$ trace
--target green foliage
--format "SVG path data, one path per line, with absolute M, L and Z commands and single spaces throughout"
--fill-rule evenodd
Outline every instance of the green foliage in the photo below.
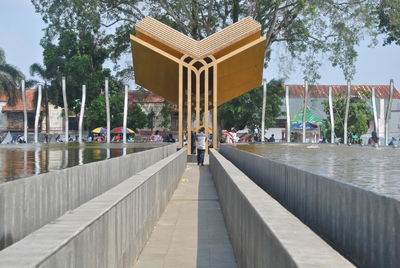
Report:
M 260 125 L 261 121 L 263 90 L 261 86 L 220 106 L 218 110 L 218 119 L 219 117 L 222 129 L 231 129 L 232 127 L 236 129 L 242 129 L 247 126 L 252 129 L 257 125 Z M 283 82 L 282 80 L 271 80 L 267 85 L 267 97 L 266 108 L 265 127 L 268 128 L 276 124 L 275 119 L 281 115 L 280 107 L 282 104 L 282 98 L 284 93 Z
M 379 28 L 382 33 L 386 34 L 385 44 L 389 44 L 394 43 L 400 46 L 400 0 L 381 0 L 378 8 L 379 12 Z
M 0 48 L 0 93 L 8 95 L 8 104 L 13 105 L 15 104 L 16 100 L 19 95 L 19 89 L 20 81 L 25 77 L 18 69 L 18 68 L 6 62 L 6 59 L 4 50 Z
M 148 115 L 147 116 L 147 127 L 151 129 L 151 131 L 154 129 L 155 125 L 155 113 L 152 108 Z
M 73 104 L 77 99 L 81 99 L 81 88 L 84 83 L 87 87 L 87 101 L 89 103 L 97 97 L 101 88 L 104 88 L 104 79 L 110 76 L 110 71 L 102 67 L 107 57 L 107 53 L 106 49 L 96 43 L 95 37 L 87 32 L 78 33 L 71 31 L 65 31 L 60 34 L 56 44 L 49 41 L 47 37 L 42 40 L 44 62 L 47 71 L 46 76 L 50 81 L 49 100 L 57 106 L 63 106 L 63 102 L 61 86 L 61 80 L 62 76 L 66 76 L 67 98 L 69 107 L 79 107 Z M 110 87 L 111 91 L 120 91 L 122 88 L 122 84 L 111 77 L 110 80 Z M 79 113 L 79 109 L 73 109 L 75 114 Z
M 361 98 L 362 95 L 368 97 L 368 92 L 361 90 L 356 91 L 356 96 L 350 98 L 349 114 L 348 121 L 348 139 L 352 138 L 353 135 L 357 135 L 359 137 L 367 132 L 369 127 L 368 123 L 372 116 L 371 109 L 367 102 L 367 98 Z M 339 138 L 343 141 L 344 135 L 344 124 L 346 101 L 346 96 L 337 95 L 332 99 L 333 105 L 333 109 L 335 129 L 335 136 Z M 323 104 L 325 113 L 328 115 L 328 122 L 330 122 L 329 104 L 328 100 L 325 100 L 321 103 Z M 327 137 L 331 137 L 331 126 L 329 125 Z
M 89 130 L 99 127 L 105 127 L 107 123 L 106 120 L 106 111 L 105 96 L 101 94 L 91 102 L 86 112 L 85 123 Z M 111 128 L 119 127 L 123 125 L 123 95 L 116 93 L 110 95 L 109 101 L 110 99 Z M 127 126 L 128 127 L 136 131 L 137 129 L 142 128 L 147 124 L 147 116 L 142 111 L 140 107 L 137 104 L 133 104 L 128 107 L 128 111 Z
M 197 40 L 204 38 L 241 19 L 248 16 L 252 17 L 261 24 L 262 34 L 267 36 L 267 50 L 266 59 L 269 59 L 272 44 L 281 43 L 286 47 L 292 59 L 297 59 L 303 66 L 305 70 L 305 78 L 312 81 L 319 77 L 318 72 L 321 61 L 326 55 L 334 66 L 338 66 L 343 70 L 346 80 L 350 80 L 354 74 L 354 65 L 357 54 L 355 48 L 366 33 L 374 35 L 377 21 L 376 0 L 351 0 L 347 1 L 335 0 L 292 0 L 282 1 L 262 0 L 256 1 L 228 0 L 197 0 L 193 1 L 171 0 L 115 0 L 111 1 L 95 0 L 78 0 L 70 1 L 48 0 L 31 0 L 37 11 L 49 25 L 45 34 L 52 38 L 65 29 L 75 32 L 87 31 L 96 36 L 96 40 L 110 51 L 108 57 L 115 61 L 122 55 L 130 52 L 129 34 L 133 33 L 135 23 L 146 16 L 150 16 Z M 119 72 L 121 67 L 117 66 Z
M 164 100 L 163 106 L 160 112 L 160 113 L 162 117 L 162 121 L 160 126 L 169 129 L 171 126 L 171 118 L 173 111 L 173 107 L 169 102 L 165 101 Z

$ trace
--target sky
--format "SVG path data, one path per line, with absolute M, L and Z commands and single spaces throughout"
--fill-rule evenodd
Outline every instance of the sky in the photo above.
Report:
M 43 50 L 39 43 L 43 35 L 43 30 L 46 26 L 42 20 L 40 15 L 36 13 L 30 0 L 1 0 L 0 21 L 0 47 L 5 50 L 6 58 L 7 62 L 16 66 L 29 78 L 29 66 L 33 63 L 38 63 L 42 64 L 42 54 Z M 389 84 L 390 79 L 394 79 L 395 86 L 400 89 L 400 46 L 396 45 L 386 46 L 382 46 L 382 42 L 377 46 L 373 48 L 368 47 L 370 40 L 364 40 L 357 49 L 359 54 L 356 66 L 356 74 L 351 84 Z M 286 76 L 286 84 L 304 84 L 302 70 L 294 65 L 291 72 L 288 75 L 279 62 L 279 54 L 285 52 L 278 48 L 274 50 L 272 60 L 268 68 L 265 73 L 267 80 L 274 78 L 281 78 Z M 343 74 L 339 68 L 333 68 L 328 61 L 324 61 L 321 70 L 320 68 L 321 79 L 316 82 L 319 84 L 346 84 Z M 120 62 L 125 62 L 130 60 L 129 55 Z

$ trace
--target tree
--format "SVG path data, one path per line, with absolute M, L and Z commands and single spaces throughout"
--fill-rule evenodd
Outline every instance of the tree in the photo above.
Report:
M 155 113 L 152 108 L 148 115 L 147 116 L 147 127 L 151 129 L 151 131 L 152 133 L 155 126 Z
M 172 105 L 167 101 L 164 101 L 163 106 L 160 112 L 160 113 L 162 117 L 162 121 L 160 126 L 168 129 L 171 128 L 171 117 L 174 110 Z
M 89 104 L 86 112 L 85 125 L 92 129 L 106 125 L 106 113 L 105 96 L 101 94 Z M 122 94 L 116 93 L 110 94 L 110 112 L 112 116 L 111 119 L 111 128 L 122 126 L 123 122 L 123 98 Z M 142 128 L 147 124 L 147 117 L 145 114 L 137 104 L 131 104 L 128 108 L 128 116 L 127 127 L 128 127 L 136 131 L 137 129 Z
M 379 3 L 379 28 L 382 33 L 386 34 L 385 44 L 389 44 L 394 43 L 400 46 L 400 0 L 380 0 Z
M 348 123 L 348 139 L 350 139 L 355 135 L 359 137 L 367 132 L 369 127 L 369 121 L 372 117 L 371 108 L 367 103 L 367 99 L 360 97 L 369 95 L 371 94 L 360 89 L 354 91 L 356 96 L 352 96 L 350 100 Z M 344 123 L 346 100 L 346 96 L 339 94 L 333 97 L 333 109 L 335 129 L 335 135 L 343 141 L 344 135 Z M 329 102 L 325 100 L 321 103 L 323 104 L 325 113 L 328 115 L 328 122 L 330 122 Z M 329 124 L 327 136 L 330 137 L 331 126 Z
M 8 95 L 8 105 L 14 105 L 19 94 L 19 90 L 20 80 L 24 79 L 24 75 L 18 70 L 18 68 L 6 62 L 6 59 L 4 50 L 0 48 L 0 93 Z
M 174 0 L 139 0 L 135 1 L 123 0 L 106 1 L 102 0 L 80 0 L 70 1 L 48 0 L 31 0 L 35 7 L 36 11 L 42 15 L 45 22 L 49 25 L 46 30 L 47 35 L 54 35 L 64 29 L 79 31 L 83 28 L 87 28 L 92 33 L 96 32 L 96 38 L 109 48 L 109 58 L 116 62 L 123 53 L 130 53 L 130 45 L 128 35 L 133 33 L 135 23 L 146 16 L 151 16 L 187 35 L 197 40 L 204 38 L 233 23 L 247 16 L 251 16 L 261 24 L 262 34 L 267 36 L 266 56 L 267 62 L 271 54 L 271 48 L 274 43 L 283 43 L 292 59 L 298 59 L 305 69 L 305 77 L 310 81 L 317 79 L 319 66 L 323 55 L 328 57 L 333 66 L 338 66 L 343 70 L 346 80 L 350 80 L 355 72 L 354 65 L 357 54 L 355 48 L 366 33 L 373 34 L 377 24 L 376 0 L 350 0 L 346 1 L 336 0 L 283 0 L 279 1 L 263 0 L 194 0 L 190 1 Z M 122 71 L 120 66 L 116 66 L 118 70 Z
M 220 106 L 218 110 L 218 117 L 220 120 L 220 124 L 223 129 L 231 129 L 232 127 L 236 129 L 242 129 L 246 127 L 253 128 L 257 125 L 260 125 L 261 121 L 262 98 L 263 90 L 261 86 Z M 267 85 L 267 97 L 266 108 L 265 127 L 268 128 L 272 126 L 276 123 L 275 119 L 282 114 L 280 107 L 282 104 L 282 98 L 284 93 L 283 82 L 282 80 L 271 80 Z
M 37 76 L 42 80 L 40 81 L 32 79 L 27 81 L 27 85 L 33 85 L 42 84 L 44 88 L 44 93 L 46 120 L 46 133 L 49 133 L 50 124 L 49 115 L 49 107 L 48 90 L 48 86 L 51 82 L 51 78 L 49 74 L 49 71 L 43 66 L 38 63 L 33 63 L 30 67 L 30 75 L 33 76 Z
M 58 106 L 63 106 L 63 101 L 61 87 L 61 80 L 62 76 L 66 76 L 68 106 L 72 108 L 76 116 L 80 111 L 79 105 L 74 105 L 77 99 L 81 99 L 81 88 L 84 83 L 87 87 L 87 102 L 89 103 L 97 97 L 101 88 L 104 88 L 104 81 L 106 77 L 110 77 L 110 91 L 121 91 L 123 87 L 122 83 L 112 78 L 109 70 L 102 67 L 107 57 L 107 50 L 103 48 L 101 44 L 98 44 L 95 36 L 88 32 L 77 32 L 63 30 L 59 36 L 57 42 L 53 42 L 48 35 L 42 41 L 45 70 L 48 70 L 46 74 L 50 80 L 49 93 L 49 98 L 51 102 Z

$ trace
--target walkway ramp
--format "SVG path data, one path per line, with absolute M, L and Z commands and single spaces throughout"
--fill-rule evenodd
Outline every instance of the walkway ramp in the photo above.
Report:
M 175 192 L 167 207 L 153 231 L 134 268 L 169 267 L 221 267 L 232 268 L 237 267 L 233 251 L 225 225 L 218 198 L 208 165 L 203 166 L 199 166 L 189 163 Z

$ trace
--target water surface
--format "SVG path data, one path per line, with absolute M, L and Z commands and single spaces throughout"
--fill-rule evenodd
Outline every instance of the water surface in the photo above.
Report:
M 320 174 L 346 181 L 366 189 L 400 199 L 400 148 L 383 147 L 385 148 L 363 147 L 356 145 L 350 146 L 326 145 L 328 144 L 314 145 L 292 144 L 253 144 L 249 145 L 237 145 L 238 149 L 248 151 L 282 163 L 288 164 L 305 170 L 309 170 Z
M 48 144 L 20 144 L 0 145 L 0 183 L 20 178 L 51 171 L 102 160 L 120 156 L 145 150 L 160 146 L 155 144 L 132 144 L 112 143 L 108 145 L 105 143 L 85 143 L 80 145 L 79 143 L 71 143 L 67 144 L 61 143 L 50 143 Z

